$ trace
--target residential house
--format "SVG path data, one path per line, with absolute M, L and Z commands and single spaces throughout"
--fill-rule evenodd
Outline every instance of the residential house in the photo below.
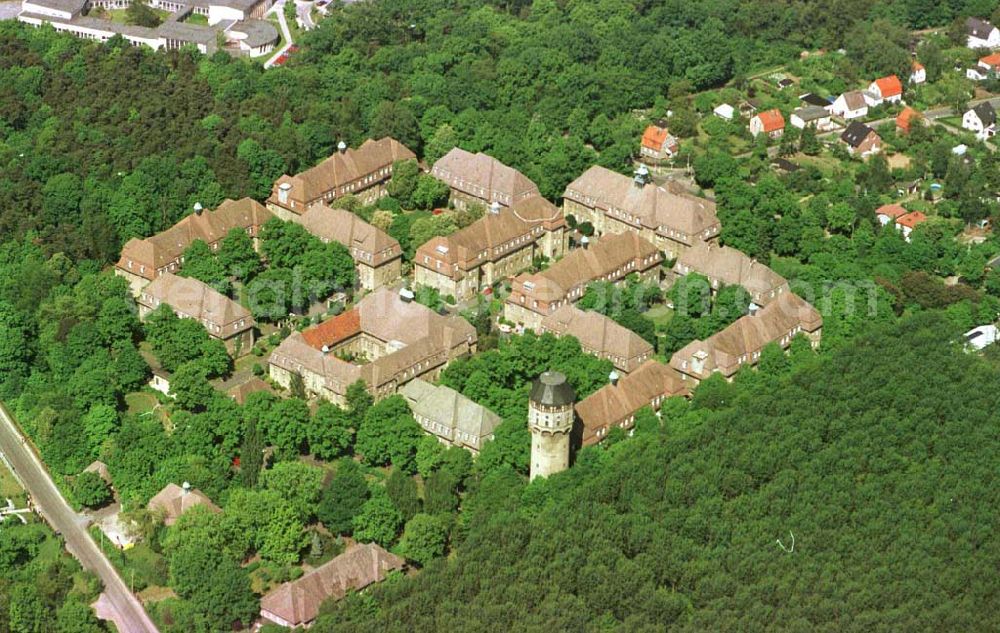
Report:
M 984 101 L 964 113 L 962 121 L 962 127 L 975 133 L 977 139 L 981 140 L 985 140 L 993 136 L 996 131 L 996 112 L 992 104 L 988 101 Z
M 868 92 L 872 93 L 876 97 L 876 101 L 873 105 L 877 105 L 885 102 L 894 103 L 898 103 L 902 100 L 903 86 L 897 75 L 891 75 L 874 80 L 868 87 Z
M 356 266 L 359 285 L 366 290 L 371 290 L 396 283 L 401 277 L 402 251 L 398 241 L 384 231 L 369 224 L 355 214 L 343 209 L 334 209 L 321 202 L 311 206 L 298 219 L 305 229 L 325 243 L 335 242 L 343 245 L 348 249 Z
M 418 247 L 414 259 L 414 280 L 416 285 L 436 288 L 444 296 L 454 296 L 459 302 L 473 297 L 483 289 L 530 268 L 536 258 L 543 257 L 553 260 L 561 256 L 567 248 L 568 232 L 562 211 L 539 195 L 518 199 L 509 208 L 492 201 L 488 212 L 470 225 L 448 236 L 435 237 Z
M 319 615 L 320 607 L 327 600 L 340 600 L 349 593 L 360 591 L 373 584 L 382 581 L 391 572 L 405 569 L 405 561 L 374 543 L 352 545 L 344 552 L 295 580 L 284 583 L 273 589 L 262 597 L 260 614 L 263 618 L 280 626 L 289 628 L 306 627 Z
M 671 182 L 663 186 L 648 184 L 644 166 L 640 166 L 633 179 L 599 166 L 592 166 L 566 187 L 563 196 L 563 210 L 568 215 L 573 215 L 578 222 L 589 222 L 594 228 L 595 236 L 632 232 L 639 235 L 672 258 L 695 243 L 716 239 L 721 229 L 714 202 L 691 194 L 678 183 Z
M 517 170 L 484 153 L 473 154 L 460 148 L 454 148 L 433 164 L 431 174 L 448 185 L 451 190 L 451 203 L 455 208 L 464 209 L 470 204 L 478 204 L 488 209 L 494 201 L 503 207 L 509 207 L 525 199 L 540 195 L 537 185 Z
M 749 257 L 740 251 L 730 247 L 703 243 L 681 254 L 675 263 L 674 272 L 679 275 L 698 273 L 708 278 L 713 294 L 723 286 L 739 285 L 747 290 L 753 303 L 758 306 L 767 304 L 789 291 L 788 282 L 767 266 Z
M 919 112 L 908 106 L 906 106 L 895 119 L 897 130 L 902 134 L 908 134 L 913 124 L 916 123 L 922 125 L 924 124 L 923 116 Z
M 198 279 L 181 277 L 170 273 L 165 273 L 143 288 L 137 300 L 140 318 L 145 318 L 162 304 L 168 305 L 178 317 L 192 319 L 202 324 L 210 336 L 223 342 L 228 352 L 235 357 L 249 353 L 254 343 L 255 322 L 249 310 Z
M 909 78 L 909 83 L 914 84 L 921 84 L 926 82 L 926 71 L 924 66 L 918 61 L 914 60 L 911 65 L 911 72 Z
M 858 91 L 851 91 L 840 94 L 830 108 L 832 113 L 846 120 L 850 120 L 867 116 L 868 110 L 868 104 L 862 92 Z
M 599 358 L 609 360 L 620 373 L 628 374 L 636 369 L 654 354 L 654 347 L 634 332 L 619 324 L 609 317 L 594 311 L 584 311 L 571 304 L 565 304 L 543 319 L 540 328 L 540 333 L 550 332 L 558 337 L 572 336 L 579 340 L 583 351 Z
M 643 282 L 658 282 L 663 256 L 656 246 L 633 232 L 602 236 L 592 242 L 583 237 L 582 245 L 541 272 L 533 274 L 521 274 L 513 280 L 511 292 L 505 301 L 504 314 L 507 320 L 537 331 L 541 326 L 542 320 L 566 303 L 574 303 L 582 296 L 588 284 L 595 281 L 621 282 L 627 277 L 634 274 Z
M 266 202 L 268 208 L 278 217 L 287 221 L 296 221 L 315 204 L 326 204 L 348 195 L 357 196 L 363 203 L 370 204 L 385 194 L 385 188 L 392 175 L 393 164 L 398 161 L 415 160 L 415 154 L 393 138 L 386 137 L 378 140 L 369 139 L 356 149 L 348 148 L 345 142 L 339 142 L 337 152 L 317 165 L 295 175 L 283 175 L 274 183 L 271 194 Z
M 803 129 L 807 126 L 811 125 L 818 131 L 829 131 L 835 127 L 831 120 L 831 114 L 826 108 L 812 105 L 808 105 L 795 110 L 790 117 L 790 121 L 793 126 L 799 129 Z
M 785 77 L 781 77 L 775 83 L 776 87 L 780 90 L 793 86 L 795 82 L 789 78 Z
M 150 512 L 162 513 L 164 524 L 171 527 L 183 513 L 196 506 L 203 506 L 212 512 L 218 513 L 222 510 L 217 506 L 203 493 L 197 489 L 192 489 L 188 482 L 184 482 L 182 487 L 170 482 L 148 502 L 147 508 Z
M 717 106 L 713 109 L 713 114 L 718 117 L 731 122 L 735 117 L 735 110 L 733 106 L 726 103 L 724 103 Z
M 896 219 L 909 213 L 905 208 L 897 204 L 887 204 L 878 208 L 875 213 L 876 214 L 876 218 L 881 226 L 885 226 L 890 223 L 894 223 Z
M 969 68 L 965 70 L 966 78 L 975 81 L 984 81 L 988 78 L 987 71 L 985 71 L 981 68 Z
M 973 17 L 968 17 L 965 23 L 967 39 L 967 47 L 971 49 L 980 49 L 984 48 L 991 49 L 1000 47 L 1000 31 L 988 21 Z
M 355 307 L 306 330 L 293 332 L 272 353 L 269 359 L 269 376 L 278 384 L 287 389 L 291 387 L 293 375 L 299 375 L 307 392 L 342 406 L 346 405 L 347 389 L 356 382 L 362 381 L 377 401 L 393 394 L 403 385 L 415 378 L 435 379 L 450 361 L 476 352 L 477 332 L 466 320 L 458 316 L 443 316 L 413 301 L 412 293 L 406 290 L 397 293 L 382 287 L 365 296 Z
M 205 242 L 213 251 L 218 250 L 220 243 L 232 229 L 240 229 L 246 232 L 253 238 L 256 249 L 260 227 L 274 216 L 263 205 L 249 198 L 244 198 L 238 201 L 226 200 L 213 211 L 202 211 L 200 205 L 196 205 L 195 212 L 185 217 L 169 229 L 145 239 L 131 238 L 124 246 L 119 260 L 116 265 L 115 274 L 126 278 L 134 295 L 138 296 L 144 286 L 162 274 L 177 272 L 183 264 L 183 253 L 196 239 Z
M 881 139 L 874 129 L 858 121 L 852 121 L 841 135 L 840 140 L 846 145 L 847 151 L 850 155 L 864 159 L 880 151 L 882 142 Z
M 503 420 L 500 416 L 449 387 L 442 385 L 434 385 L 417 377 L 404 385 L 399 392 L 407 402 L 417 423 L 427 432 L 437 437 L 441 443 L 460 447 L 470 451 L 474 455 L 478 454 L 484 443 L 493 439 L 495 430 Z
M 897 227 L 902 233 L 905 240 L 909 242 L 913 231 L 916 227 L 923 223 L 927 220 L 927 216 L 923 213 L 919 211 L 913 211 L 904 215 L 897 217 L 895 221 Z
M 611 382 L 576 404 L 575 413 L 580 422 L 579 429 L 579 444 L 583 446 L 595 445 L 604 439 L 613 427 L 629 430 L 633 427 L 636 413 L 645 405 L 657 410 L 665 399 L 675 396 L 690 396 L 689 388 L 676 370 L 656 360 L 648 360 L 627 376 L 620 378 L 612 373 Z
M 645 130 L 642 136 L 640 150 L 640 154 L 643 158 L 654 161 L 659 161 L 673 157 L 678 152 L 679 146 L 677 138 L 670 134 L 668 128 L 664 125 L 650 125 Z
M 815 106 L 829 109 L 832 105 L 831 101 L 814 93 L 805 93 L 799 96 L 799 100 L 806 106 Z
M 986 347 L 995 343 L 1000 339 L 1000 334 L 996 325 L 990 324 L 976 327 L 970 330 L 963 335 L 966 349 L 973 351 L 980 351 Z
M 995 74 L 1000 71 L 1000 53 L 991 53 L 991 54 L 984 56 L 979 59 L 977 67 L 983 71 L 987 76 L 990 74 Z
M 815 348 L 821 339 L 822 317 L 815 308 L 795 294 L 788 292 L 783 294 L 779 299 L 748 315 L 742 317 L 725 328 L 703 341 L 697 340 L 693 341 L 674 354 L 670 360 L 670 366 L 680 373 L 687 383 L 696 384 L 715 373 L 719 373 L 729 381 L 741 367 L 757 365 L 761 351 L 768 343 L 776 343 L 786 349 L 794 337 L 800 333 L 804 334 Z
M 771 109 L 757 114 L 750 119 L 749 130 L 752 136 L 756 137 L 762 133 L 766 134 L 771 138 L 777 138 L 781 137 L 784 131 L 785 123 L 784 117 L 778 109 Z

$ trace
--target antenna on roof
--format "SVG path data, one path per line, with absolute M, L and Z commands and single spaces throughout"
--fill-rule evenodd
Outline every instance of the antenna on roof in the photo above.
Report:
M 196 202 L 193 206 L 194 213 L 197 215 L 201 214 L 203 210 L 203 207 L 200 202 Z

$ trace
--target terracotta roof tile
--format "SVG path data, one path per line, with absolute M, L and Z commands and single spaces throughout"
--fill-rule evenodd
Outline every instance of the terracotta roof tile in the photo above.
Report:
M 509 206 L 522 199 L 540 195 L 537 185 L 519 171 L 484 153 L 473 154 L 457 147 L 450 151 L 433 165 L 431 174 L 454 189 L 489 203 L 495 201 L 505 206 Z
M 874 80 L 875 83 L 883 99 L 901 95 L 903 91 L 902 83 L 896 75 L 891 75 Z
M 595 311 L 583 311 L 571 304 L 566 304 L 544 319 L 541 325 L 541 332 L 551 332 L 558 336 L 573 336 L 579 340 L 584 351 L 602 358 L 610 359 L 615 367 L 624 372 L 634 371 L 641 363 L 651 356 L 654 350 L 650 344 L 636 333 L 620 325 L 612 319 Z
M 764 111 L 756 115 L 761 122 L 765 133 L 768 133 L 784 129 L 785 125 L 785 121 L 783 116 L 779 110 L 775 109 Z
M 923 213 L 919 211 L 913 211 L 896 218 L 896 223 L 898 224 L 912 229 L 927 220 L 927 216 Z

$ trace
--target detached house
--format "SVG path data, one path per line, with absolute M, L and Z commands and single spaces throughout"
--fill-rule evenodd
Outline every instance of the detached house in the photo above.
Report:
M 968 17 L 965 24 L 967 37 L 967 47 L 971 49 L 977 49 L 986 48 L 991 49 L 1000 47 L 1000 31 L 988 21 L 973 17 Z
M 348 249 L 355 263 L 359 285 L 367 291 L 395 283 L 401 276 L 402 250 L 397 240 L 381 230 L 367 223 L 355 214 L 343 209 L 334 209 L 321 202 L 310 207 L 300 218 L 300 222 L 306 230 L 325 243 L 338 242 Z
M 896 204 L 887 204 L 878 208 L 875 213 L 878 221 L 881 226 L 885 226 L 891 223 L 894 223 L 896 219 L 908 213 L 906 209 L 900 205 Z
M 212 513 L 220 513 L 221 509 L 217 506 L 203 493 L 197 489 L 192 489 L 188 482 L 183 482 L 182 487 L 170 482 L 148 502 L 147 509 L 152 512 L 162 514 L 165 525 L 170 526 L 174 524 L 183 513 L 196 506 L 204 506 Z
M 872 105 L 880 104 L 884 102 L 895 103 L 899 103 L 902 99 L 903 88 L 899 78 L 895 75 L 892 75 L 877 79 L 870 84 L 868 88 L 868 92 L 875 96 L 876 103 Z
M 912 84 L 921 84 L 926 82 L 926 71 L 924 66 L 920 63 L 914 60 L 911 65 L 911 72 L 909 78 L 909 82 Z
M 996 111 L 990 102 L 984 101 L 964 113 L 962 123 L 962 128 L 975 132 L 977 139 L 984 140 L 993 136 L 996 131 Z
M 349 149 L 344 142 L 339 143 L 337 152 L 319 164 L 294 176 L 283 175 L 274 183 L 270 197 L 266 201 L 267 207 L 278 217 L 287 221 L 295 221 L 311 207 L 321 203 L 328 204 L 347 195 L 355 195 L 368 205 L 385 194 L 385 185 L 391 179 L 393 163 L 403 160 L 415 160 L 415 154 L 396 140 L 387 137 L 377 140 L 367 139 L 358 149 Z
M 633 371 L 653 355 L 654 347 L 637 334 L 598 312 L 581 310 L 571 304 L 565 304 L 541 321 L 540 333 L 552 332 L 557 337 L 572 336 L 578 339 L 584 352 L 610 361 L 619 372 L 626 374 Z
M 785 124 L 784 118 L 780 111 L 776 109 L 771 109 L 757 114 L 750 119 L 749 130 L 752 136 L 756 137 L 763 133 L 772 138 L 779 138 L 783 135 Z
M 978 67 L 985 73 L 992 73 L 994 74 L 1000 71 L 1000 53 L 992 53 L 980 58 L 978 62 Z
M 831 120 L 831 114 L 826 108 L 812 105 L 807 105 L 794 111 L 791 116 L 790 121 L 793 126 L 799 129 L 803 129 L 808 126 L 813 126 L 818 131 L 828 131 L 834 127 Z
M 649 125 L 643 133 L 640 150 L 640 155 L 644 158 L 654 161 L 659 161 L 673 157 L 678 152 L 679 146 L 677 138 L 670 134 L 666 126 L 656 125 Z
M 846 145 L 847 151 L 850 155 L 864 159 L 874 154 L 878 153 L 881 149 L 881 139 L 874 129 L 858 121 L 852 121 L 841 135 L 840 139 Z
M 896 127 L 901 134 L 908 134 L 913 124 L 923 125 L 923 118 L 921 114 L 907 105 L 900 114 L 895 118 Z
M 509 207 L 525 199 L 540 195 L 537 185 L 519 171 L 484 153 L 473 154 L 457 147 L 435 162 L 431 170 L 431 175 L 448 185 L 451 190 L 451 203 L 455 208 L 464 209 L 471 203 L 488 208 L 495 202 L 502 207 Z
M 905 240 L 909 242 L 913 231 L 916 227 L 923 223 L 927 220 L 927 216 L 923 213 L 919 211 L 913 211 L 904 215 L 897 217 L 895 221 L 897 229 L 901 231 Z
M 868 112 L 868 103 L 863 94 L 859 91 L 850 91 L 841 94 L 834 102 L 830 108 L 832 113 L 846 120 L 849 120 L 866 116 Z

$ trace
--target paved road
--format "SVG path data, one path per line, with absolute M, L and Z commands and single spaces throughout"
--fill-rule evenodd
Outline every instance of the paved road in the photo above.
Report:
M 313 2 L 300 0 L 295 0 L 297 16 L 302 29 L 305 30 L 312 30 L 316 26 L 312 18 L 312 14 Z
M 264 68 L 271 68 L 276 60 L 283 54 L 294 44 L 290 31 L 285 18 L 284 11 L 285 2 L 294 1 L 292 0 L 285 0 L 275 4 L 269 12 L 275 12 L 278 18 L 285 43 L 283 47 L 279 50 L 269 59 L 264 64 Z
M 68 550 L 81 562 L 82 566 L 96 574 L 104 584 L 104 596 L 113 607 L 117 616 L 113 619 L 120 633 L 157 633 L 157 629 L 144 610 L 141 604 L 130 591 L 86 530 L 84 520 L 74 512 L 61 495 L 39 460 L 24 439 L 7 410 L 0 403 L 0 449 L 31 496 L 32 501 L 53 528 L 63 536 Z

